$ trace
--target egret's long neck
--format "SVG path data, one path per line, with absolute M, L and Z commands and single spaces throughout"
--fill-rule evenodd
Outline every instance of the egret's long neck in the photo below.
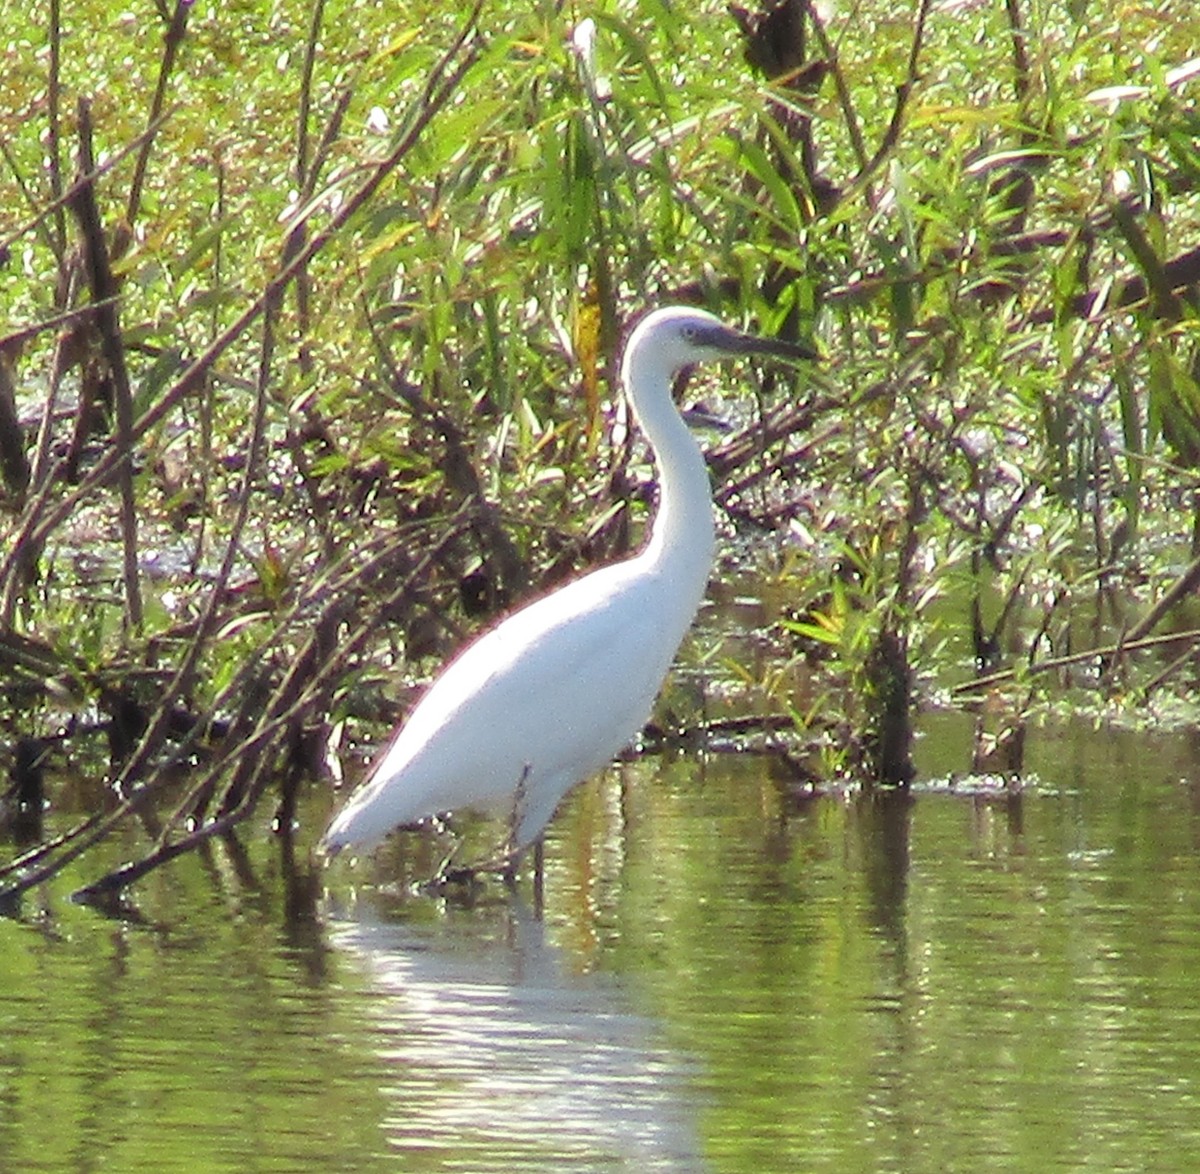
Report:
M 671 399 L 672 371 L 636 346 L 626 356 L 622 372 L 625 389 L 635 415 L 655 455 L 659 476 L 659 500 L 647 547 L 638 558 L 668 579 L 682 612 L 688 599 L 693 602 L 686 621 L 702 598 L 712 566 L 714 547 L 714 526 L 710 484 L 703 456 Z

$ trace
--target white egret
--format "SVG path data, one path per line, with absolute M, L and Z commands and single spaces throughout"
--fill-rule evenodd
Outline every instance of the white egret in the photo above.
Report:
M 705 360 L 758 353 L 811 359 L 808 348 L 739 332 L 705 311 L 671 306 L 646 315 L 629 336 L 620 369 L 624 393 L 658 463 L 659 503 L 646 546 L 634 557 L 593 571 L 515 611 L 464 648 L 435 679 L 373 767 L 370 777 L 330 824 L 322 843 L 330 856 L 350 845 L 370 848 L 394 828 L 465 807 L 509 816 L 509 861 L 538 838 L 567 791 L 597 771 L 634 738 L 649 717 L 655 697 L 701 601 L 714 558 L 714 525 L 710 486 L 705 461 L 672 400 L 672 381 L 682 368 Z

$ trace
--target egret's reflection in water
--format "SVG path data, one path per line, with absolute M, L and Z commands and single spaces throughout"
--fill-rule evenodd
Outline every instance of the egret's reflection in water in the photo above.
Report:
M 379 995 L 373 1009 L 378 1021 L 379 1053 L 395 1077 L 384 1090 L 393 1108 L 384 1125 L 390 1146 L 413 1156 L 422 1155 L 421 1168 L 485 1170 L 523 1168 L 563 1170 L 610 1169 L 704 1171 L 694 1117 L 695 1100 L 687 1091 L 687 1064 L 665 1046 L 654 1023 L 629 1011 L 616 984 L 597 976 L 566 973 L 560 953 L 544 941 L 544 927 L 518 902 L 483 920 L 476 916 L 425 926 L 391 922 L 362 902 L 330 925 L 334 947 L 357 956 Z

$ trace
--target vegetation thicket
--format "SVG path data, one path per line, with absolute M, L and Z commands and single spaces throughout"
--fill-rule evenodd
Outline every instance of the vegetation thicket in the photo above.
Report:
M 743 546 L 779 608 L 766 668 L 729 665 L 775 740 L 784 717 L 795 776 L 902 785 L 911 779 L 911 712 L 920 696 L 978 708 L 975 771 L 1020 772 L 1024 725 L 1034 703 L 1165 708 L 1194 685 L 1196 636 L 1187 603 L 1200 577 L 1200 369 L 1197 344 L 1200 22 L 1191 3 L 1069 0 L 722 4 L 458 5 L 138 2 L 122 13 L 94 0 L 46 0 L 5 14 L 0 92 L 0 527 L 0 658 L 15 789 L 32 797 L 45 760 L 82 756 L 101 731 L 111 765 L 103 802 L 57 842 L 39 843 L 9 865 L 2 884 L 15 895 L 136 818 L 153 830 L 140 860 L 87 890 L 97 897 L 246 818 L 278 783 L 280 827 L 289 827 L 297 781 L 383 730 L 407 704 L 398 693 L 505 606 L 635 544 L 654 493 L 641 450 L 614 416 L 614 353 L 631 314 L 652 305 L 691 300 L 769 333 L 816 341 L 827 358 L 818 374 L 761 370 L 751 411 L 695 382 L 690 390 L 738 422 L 708 453 L 728 535 L 770 536 Z M 702 724 L 683 696 L 672 696 L 668 735 Z

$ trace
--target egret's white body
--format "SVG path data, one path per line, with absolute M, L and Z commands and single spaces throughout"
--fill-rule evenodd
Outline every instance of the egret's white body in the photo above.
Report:
M 323 842 L 330 853 L 351 845 L 369 847 L 395 828 L 443 812 L 466 808 L 504 813 L 511 819 L 510 851 L 518 852 L 538 838 L 566 791 L 601 768 L 635 737 L 649 717 L 657 693 L 701 601 L 713 561 L 714 527 L 710 488 L 704 459 L 671 399 L 672 379 L 683 366 L 726 355 L 755 352 L 806 355 L 805 349 L 738 333 L 704 311 L 678 307 L 656 310 L 641 321 L 627 343 L 621 367 L 623 389 L 658 463 L 660 496 L 648 543 L 635 557 L 593 571 L 516 611 L 466 647 L 436 678 L 374 766 L 370 778 L 331 823 Z

